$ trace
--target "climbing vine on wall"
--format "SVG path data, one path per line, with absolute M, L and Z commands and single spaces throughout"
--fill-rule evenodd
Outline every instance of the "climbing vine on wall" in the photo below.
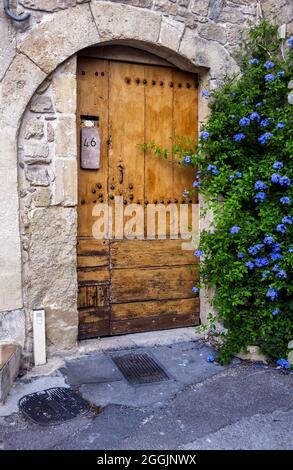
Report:
M 226 363 L 235 354 L 249 345 L 258 345 L 270 359 L 279 360 L 287 356 L 287 342 L 293 338 L 292 266 L 293 262 L 292 220 L 292 180 L 293 176 L 292 105 L 288 104 L 288 82 L 292 80 L 293 48 L 293 38 L 289 38 L 286 45 L 282 44 L 275 27 L 264 21 L 250 31 L 250 35 L 239 56 L 241 71 L 237 77 L 227 78 L 222 86 L 214 92 L 203 91 L 204 98 L 209 100 L 211 112 L 206 124 L 202 130 L 197 148 L 191 153 L 178 145 L 176 151 L 181 155 L 183 164 L 197 167 L 195 182 L 189 192 L 198 191 L 204 195 L 215 217 L 210 231 L 202 231 L 199 248 L 194 255 L 200 257 L 201 284 L 194 287 L 194 291 L 204 286 L 215 288 L 214 305 L 227 330 L 222 335 L 223 342 L 219 352 L 219 361 Z M 285 361 L 279 364 L 286 368 L 290 365 Z

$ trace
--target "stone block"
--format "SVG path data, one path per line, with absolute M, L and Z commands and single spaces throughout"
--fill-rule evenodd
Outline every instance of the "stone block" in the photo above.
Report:
M 17 54 L 8 69 L 4 78 L 1 83 L 0 88 L 1 101 L 0 102 L 0 113 L 4 121 L 5 121 L 15 127 L 17 127 L 28 103 L 39 84 L 45 79 L 45 73 L 23 54 Z
M 24 287 L 27 293 L 27 300 L 29 308 L 53 308 L 57 310 L 62 309 L 69 312 L 76 309 L 77 285 L 77 272 L 76 249 L 77 223 L 76 210 L 73 208 L 66 208 L 59 206 L 51 206 L 47 208 L 37 208 L 31 211 L 30 224 L 30 231 L 31 235 L 28 253 L 29 255 L 29 260 L 28 264 L 29 276 L 24 276 Z M 65 336 L 66 332 L 61 332 Z
M 186 28 L 180 46 L 179 52 L 196 65 L 200 67 L 210 68 L 210 79 L 216 78 L 219 81 L 223 79 L 226 74 L 231 74 L 238 71 L 238 67 L 235 61 L 224 48 L 224 47 L 215 41 L 205 39 L 196 35 L 193 30 Z
M 32 100 L 30 107 L 30 111 L 37 113 L 52 113 L 54 112 L 53 105 L 51 98 L 48 96 L 43 96 L 35 95 Z
M 19 50 L 25 54 L 46 73 L 52 72 L 59 64 L 79 50 L 99 42 L 99 35 L 88 4 L 85 3 L 72 8 L 54 13 L 48 20 L 40 23 L 19 45 Z
M 209 8 L 209 0 L 193 0 L 191 4 L 191 11 L 195 14 L 202 16 L 207 16 Z
M 244 14 L 239 7 L 235 6 L 236 7 L 231 7 L 231 5 L 224 5 L 220 14 L 217 20 L 218 22 L 225 23 L 242 24 L 245 18 Z
M 26 179 L 34 186 L 49 186 L 54 179 L 54 174 L 51 168 L 48 167 L 43 165 L 31 165 L 26 167 L 25 171 Z
M 18 375 L 20 366 L 20 359 L 21 351 L 19 345 L 12 344 L 6 343 L 8 344 L 0 344 L 0 404 L 4 403 L 9 393 L 12 386 L 13 382 Z
M 130 40 L 134 39 L 143 41 L 156 43 L 158 39 L 159 35 L 161 19 L 161 15 L 152 11 L 144 10 L 126 5 L 118 4 L 114 4 L 110 2 L 93 2 L 91 6 L 94 18 L 102 40 L 123 39 Z
M 159 40 L 158 42 L 164 46 L 174 51 L 178 50 L 181 38 L 183 34 L 184 28 L 185 28 L 184 23 L 179 22 L 167 17 L 163 17 L 161 25 Z
M 76 5 L 76 0 L 22 0 L 22 5 L 33 10 L 39 10 L 49 12 L 53 12 L 71 7 Z
M 16 52 L 16 33 L 15 29 L 12 24 L 12 22 L 8 21 L 3 9 L 0 12 L 0 61 L 1 65 L 0 70 L 0 80 L 2 79 L 14 56 Z
M 227 37 L 226 33 L 225 28 L 221 26 L 214 23 L 206 23 L 201 25 L 201 26 L 198 30 L 198 34 L 202 37 L 208 40 L 211 40 L 224 44 L 227 42 Z
M 44 123 L 40 120 L 34 119 L 30 119 L 27 123 L 25 127 L 25 133 L 24 135 L 25 139 L 30 139 L 32 138 L 37 139 L 41 139 L 44 135 Z
M 69 207 L 77 205 L 77 163 L 76 159 L 58 159 L 55 163 L 55 172 L 56 178 L 53 187 L 54 196 L 53 200 L 53 204 L 57 205 L 61 204 Z
M 78 330 L 78 313 L 77 309 L 67 308 L 53 308 L 49 307 L 45 309 L 46 329 L 46 333 L 47 345 L 49 348 L 52 347 L 56 350 L 69 349 L 76 346 L 77 342 Z
M 24 147 L 24 158 L 26 163 L 29 164 L 44 163 L 48 163 L 50 162 L 49 153 L 49 148 L 47 144 L 37 143 L 32 143 L 28 144 L 27 142 Z
M 64 113 L 75 113 L 76 109 L 76 79 L 73 77 L 61 75 L 53 76 L 53 82 L 52 80 L 54 95 L 54 100 L 57 112 Z
M 19 344 L 23 348 L 25 343 L 26 325 L 26 320 L 25 313 L 23 309 L 15 309 L 17 310 L 8 311 L 0 313 L 0 322 L 1 340 L 8 342 L 12 342 Z
M 5 167 L 5 163 L 0 169 L 0 218 L 1 222 L 0 243 L 0 311 L 11 311 L 15 309 L 22 308 L 21 269 L 20 237 L 19 232 L 19 201 L 17 188 L 18 180 L 16 163 L 14 167 Z
M 52 142 L 55 140 L 55 131 L 51 123 L 49 121 L 47 124 L 47 142 L 51 143 Z
M 220 16 L 221 13 L 224 5 L 224 0 L 209 0 L 209 16 L 211 20 L 216 21 L 217 21 Z
M 32 199 L 36 207 L 46 207 L 50 206 L 52 197 L 52 193 L 50 189 L 48 188 L 39 188 L 33 195 Z
M 56 156 L 63 157 L 76 156 L 77 152 L 76 129 L 76 119 L 74 115 L 72 116 L 62 116 L 58 119 L 56 128 L 55 133 L 55 150 Z

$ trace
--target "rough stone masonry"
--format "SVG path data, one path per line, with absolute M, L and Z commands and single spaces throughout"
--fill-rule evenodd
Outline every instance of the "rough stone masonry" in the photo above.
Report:
M 77 199 L 76 91 L 76 53 L 83 48 L 113 41 L 139 47 L 143 47 L 177 65 L 199 72 L 201 88 L 218 86 L 225 74 L 237 70 L 235 51 L 248 29 L 249 23 L 255 23 L 261 14 L 280 25 L 286 23 L 288 36 L 293 33 L 293 13 L 291 0 L 114 0 L 110 1 L 92 0 L 22 0 L 15 3 L 19 12 L 25 9 L 31 13 L 30 20 L 21 24 L 10 20 L 0 10 L 0 157 L 1 161 L 0 178 L 0 340 L 17 342 L 24 350 L 23 358 L 30 362 L 32 349 L 32 309 L 41 307 L 46 309 L 46 328 L 48 347 L 54 350 L 70 348 L 76 344 L 78 323 L 77 308 L 76 251 Z M 201 302 L 203 322 L 208 308 L 208 295 L 203 294 Z M 200 97 L 200 121 L 204 120 L 207 110 L 206 101 Z

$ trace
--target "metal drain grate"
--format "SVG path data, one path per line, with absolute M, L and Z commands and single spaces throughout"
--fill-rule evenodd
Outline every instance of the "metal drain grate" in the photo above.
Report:
M 113 360 L 124 376 L 130 384 L 134 385 L 139 384 L 154 383 L 169 380 L 168 376 L 161 366 L 158 365 L 154 359 L 145 353 L 134 354 L 133 352 L 129 354 L 124 354 L 120 356 L 112 356 Z
M 19 407 L 23 414 L 36 424 L 45 426 L 61 424 L 78 416 L 78 415 L 86 413 L 89 409 L 89 404 L 72 390 L 65 388 L 52 388 L 42 391 L 26 395 L 19 400 Z

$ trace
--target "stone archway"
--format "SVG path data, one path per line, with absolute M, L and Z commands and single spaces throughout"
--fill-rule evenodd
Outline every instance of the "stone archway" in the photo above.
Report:
M 89 46 L 112 42 L 123 41 L 151 51 L 177 65 L 195 68 L 202 73 L 202 79 L 221 80 L 226 73 L 237 68 L 235 61 L 221 44 L 215 41 L 196 37 L 193 30 L 185 26 L 180 22 L 166 17 L 161 13 L 125 5 L 108 2 L 91 1 L 54 13 L 27 32 L 17 48 L 17 52 L 5 74 L 1 84 L 1 124 L 0 128 L 1 136 L 0 156 L 2 164 L 0 169 L 1 205 L 0 211 L 5 222 L 2 226 L 0 238 L 0 257 L 3 270 L 0 276 L 0 295 L 2 311 L 16 311 L 24 306 L 30 309 L 41 306 L 29 304 L 23 296 L 21 241 L 20 232 L 24 231 L 24 220 L 19 225 L 19 198 L 18 191 L 17 142 L 23 115 L 36 90 L 49 75 L 61 64 L 79 50 Z M 200 119 L 205 115 L 205 104 L 202 105 Z M 67 327 L 65 319 L 62 327 Z M 37 276 L 31 280 L 37 282 Z M 26 289 L 30 289 L 30 285 L 26 284 Z

